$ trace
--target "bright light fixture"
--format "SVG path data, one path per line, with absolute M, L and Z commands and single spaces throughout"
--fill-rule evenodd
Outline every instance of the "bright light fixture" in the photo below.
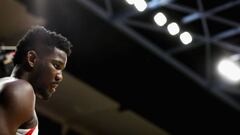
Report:
M 180 29 L 177 23 L 173 22 L 171 23 L 167 26 L 168 31 L 171 35 L 175 35 L 179 33 L 180 31 Z
M 221 60 L 217 66 L 217 69 L 220 75 L 221 75 L 226 79 L 232 82 L 235 82 L 240 81 L 240 68 L 233 60 L 229 59 L 223 59 L 222 62 Z
M 147 7 L 147 4 L 145 0 L 136 0 L 134 3 L 134 5 L 139 12 L 143 12 Z
M 184 32 L 180 34 L 180 39 L 183 44 L 187 45 L 191 43 L 192 41 L 192 37 L 190 33 L 188 32 Z
M 156 24 L 160 26 L 164 26 L 166 24 L 167 20 L 166 16 L 161 12 L 157 13 L 154 17 L 154 20 Z

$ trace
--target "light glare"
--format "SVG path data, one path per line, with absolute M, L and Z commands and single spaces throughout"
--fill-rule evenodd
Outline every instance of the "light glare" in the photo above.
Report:
M 184 33 L 180 34 L 180 39 L 183 44 L 187 45 L 191 43 L 192 41 L 192 37 L 190 33 L 188 32 L 182 32 Z
M 147 3 L 143 0 L 136 0 L 134 3 L 134 5 L 138 11 L 142 12 L 143 11 L 147 8 Z
M 179 33 L 180 29 L 177 23 L 174 22 L 170 23 L 167 27 L 168 31 L 171 35 L 175 35 Z
M 166 24 L 167 20 L 166 16 L 161 12 L 157 13 L 154 17 L 154 20 L 156 24 L 160 26 L 164 26 Z
M 232 61 L 227 59 L 223 59 L 225 60 L 220 61 L 217 68 L 219 73 L 224 77 L 226 78 L 224 79 L 227 79 L 232 82 L 236 82 L 240 80 L 240 68 Z
M 135 2 L 135 0 L 126 0 L 127 3 L 131 5 L 133 5 Z

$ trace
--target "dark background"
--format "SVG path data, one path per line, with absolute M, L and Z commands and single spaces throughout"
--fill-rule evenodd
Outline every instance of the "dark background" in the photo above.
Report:
M 111 20 L 103 19 L 75 0 L 41 0 L 44 6 L 40 8 L 36 0 L 23 0 L 19 2 L 24 4 L 28 11 L 47 20 L 46 28 L 61 33 L 69 39 L 74 46 L 72 55 L 69 59 L 68 65 L 66 71 L 85 82 L 96 88 L 103 93 L 117 101 L 121 104 L 121 110 L 130 109 L 136 112 L 148 120 L 167 131 L 173 135 L 213 135 L 217 134 L 240 135 L 239 127 L 240 115 L 238 109 L 234 107 L 223 99 L 214 94 L 209 90 L 210 88 L 202 86 L 188 76 L 172 66 L 169 62 L 160 58 L 153 53 L 142 46 L 135 40 L 113 26 Z M 196 72 L 200 77 L 206 77 L 205 73 L 206 63 L 206 46 L 200 41 L 194 41 L 193 44 L 197 44 L 198 46 L 182 52 L 172 55 L 173 58 L 180 61 L 185 65 Z M 156 45 L 164 51 L 167 51 L 181 46 L 180 42 L 176 37 L 172 37 L 165 32 L 148 30 L 127 24 L 132 29 Z M 49 129 L 46 133 L 42 132 L 41 134 L 60 134 L 61 126 L 47 118 L 40 115 L 39 120 L 47 124 L 41 124 L 40 127 Z M 111 18 L 122 16 L 126 12 L 135 12 L 133 8 L 128 5 L 124 2 L 113 0 L 113 9 L 116 15 Z M 138 14 L 130 18 L 143 22 L 154 23 L 151 19 L 159 9 L 155 9 Z M 212 50 L 211 64 L 214 64 L 221 54 L 228 54 L 233 51 L 227 51 L 211 43 L 213 47 Z M 191 25 L 183 25 L 183 29 L 190 30 L 199 34 L 203 34 L 203 28 L 196 22 Z M 228 28 L 228 27 L 213 21 L 208 24 L 213 26 L 208 30 L 213 34 Z M 165 11 L 170 16 L 176 17 L 171 19 L 179 22 L 184 14 L 166 8 Z M 220 1 L 203 1 L 206 8 L 209 9 L 221 4 L 227 3 L 227 1 L 222 0 Z M 183 5 L 197 8 L 196 2 L 188 0 L 183 2 L 179 1 L 174 2 Z M 226 13 L 221 13 L 222 16 L 227 17 L 229 13 L 235 12 L 236 8 Z M 104 5 L 105 2 L 97 0 L 93 2 L 100 6 Z M 231 42 L 238 43 L 238 36 L 231 38 Z M 231 99 L 238 100 L 238 95 L 232 94 Z M 75 135 L 74 130 L 67 134 Z M 212 74 L 216 73 L 211 67 Z M 233 93 L 226 92 L 226 96 Z M 213 77 L 213 82 L 218 77 Z

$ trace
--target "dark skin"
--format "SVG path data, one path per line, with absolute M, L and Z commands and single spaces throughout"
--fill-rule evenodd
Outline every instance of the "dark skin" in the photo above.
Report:
M 47 49 L 43 47 L 37 50 L 31 50 L 27 53 L 23 63 L 15 66 L 13 71 L 11 77 L 0 78 L 0 135 L 16 135 L 17 128 L 26 129 L 35 127 L 38 123 L 37 116 L 35 112 L 35 98 L 38 97 L 41 99 L 49 99 L 56 90 L 57 86 L 63 79 L 62 72 L 66 65 L 67 61 L 67 54 L 63 51 L 57 48 L 51 49 Z

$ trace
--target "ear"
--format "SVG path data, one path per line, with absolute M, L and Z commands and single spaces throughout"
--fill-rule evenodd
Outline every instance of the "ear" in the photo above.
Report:
M 33 50 L 31 50 L 27 52 L 27 61 L 28 65 L 32 68 L 35 66 L 37 59 L 37 53 Z

